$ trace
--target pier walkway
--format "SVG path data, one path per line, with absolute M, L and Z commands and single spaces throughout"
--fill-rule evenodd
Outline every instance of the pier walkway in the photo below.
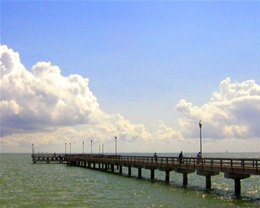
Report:
M 113 155 L 89 154 L 55 154 L 55 158 L 53 154 L 33 154 L 32 159 L 34 163 L 43 162 L 51 163 L 49 162 L 67 163 L 68 166 L 76 166 L 95 169 L 99 170 L 115 172 L 116 168 L 119 174 L 122 174 L 123 168 L 121 167 L 127 167 L 129 177 L 131 174 L 131 168 L 138 168 L 138 177 L 142 177 L 142 169 L 146 169 L 150 170 L 150 178 L 155 179 L 155 170 L 165 171 L 165 181 L 170 181 L 170 172 L 174 171 L 183 175 L 183 184 L 184 186 L 188 184 L 188 174 L 195 173 L 200 176 L 205 176 L 206 188 L 211 189 L 211 177 L 217 175 L 221 172 L 223 172 L 225 178 L 234 179 L 234 184 L 235 194 L 240 195 L 241 193 L 241 180 L 248 178 L 252 175 L 260 175 L 260 159 L 252 158 L 203 158 L 199 161 L 194 157 L 184 157 L 180 162 L 178 157 L 159 157 L 155 158 L 150 156 L 135 156 Z

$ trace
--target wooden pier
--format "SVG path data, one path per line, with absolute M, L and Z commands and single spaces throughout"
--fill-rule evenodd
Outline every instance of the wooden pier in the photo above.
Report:
M 42 153 L 44 154 L 32 154 L 32 159 L 33 163 L 61 163 L 68 162 L 65 159 L 65 154 L 55 154 L 57 153 L 51 154 L 46 154 Z
M 170 181 L 170 172 L 174 171 L 183 175 L 183 184 L 184 186 L 188 184 L 188 174 L 196 172 L 197 175 L 205 177 L 206 189 L 211 189 L 211 177 L 217 175 L 221 172 L 223 172 L 225 178 L 232 179 L 234 180 L 234 188 L 236 196 L 241 194 L 241 180 L 248 178 L 252 175 L 260 175 L 260 159 L 252 158 L 203 158 L 199 161 L 194 157 L 184 157 L 181 163 L 178 157 L 159 157 L 156 159 L 150 156 L 126 156 L 122 155 L 80 154 L 61 154 L 57 155 L 49 154 L 49 156 L 45 154 L 33 154 L 32 159 L 34 163 L 43 162 L 57 162 L 61 163 L 66 162 L 68 166 L 77 166 L 99 170 L 115 172 L 117 169 L 119 174 L 122 174 L 123 168 L 121 167 L 127 167 L 129 177 L 131 174 L 131 168 L 138 168 L 138 177 L 142 177 L 142 169 L 149 169 L 151 174 L 149 178 L 154 179 L 155 177 L 155 170 L 165 171 L 165 181 Z

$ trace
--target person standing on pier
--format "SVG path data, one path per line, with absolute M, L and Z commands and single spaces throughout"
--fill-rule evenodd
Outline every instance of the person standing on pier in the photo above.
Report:
M 155 151 L 154 155 L 154 159 L 157 164 L 157 153 Z
M 201 152 L 198 152 L 197 157 L 197 164 L 200 164 L 201 160 Z
M 181 151 L 179 155 L 179 163 L 183 163 L 183 152 Z

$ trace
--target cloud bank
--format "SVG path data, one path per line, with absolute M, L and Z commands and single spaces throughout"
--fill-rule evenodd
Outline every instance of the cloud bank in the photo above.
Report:
M 203 135 L 212 146 L 215 141 L 231 139 L 235 141 L 239 139 L 245 141 L 251 139 L 259 145 L 260 131 L 258 125 L 260 121 L 260 86 L 253 80 L 248 80 L 241 83 L 233 82 L 228 77 L 220 83 L 219 91 L 213 93 L 209 102 L 200 107 L 194 105 L 182 99 L 173 109 L 180 114 L 179 124 L 181 129 L 177 130 L 165 125 L 163 119 L 159 121 L 157 129 L 153 132 L 148 132 L 143 124 L 135 124 L 118 114 L 113 115 L 107 114 L 100 109 L 97 99 L 89 88 L 89 80 L 77 74 L 73 74 L 67 77 L 62 76 L 60 68 L 48 62 L 37 62 L 30 71 L 25 68 L 20 60 L 19 54 L 3 44 L 0 49 L 1 85 L 0 105 L 1 109 L 1 152 L 6 148 L 10 151 L 18 146 L 21 151 L 28 151 L 32 143 L 56 147 L 55 144 L 60 146 L 66 142 L 80 145 L 85 140 L 96 139 L 96 144 L 106 143 L 112 147 L 115 135 L 127 144 L 136 144 L 132 147 L 125 145 L 125 151 L 152 151 L 156 149 L 167 152 L 170 148 L 158 147 L 162 145 L 180 145 L 175 149 L 184 148 L 186 143 L 192 147 L 198 140 L 198 123 L 201 118 L 203 122 Z
M 109 135 L 120 135 L 120 138 L 126 141 L 135 141 L 141 138 L 144 139 L 149 137 L 143 124 L 133 124 L 129 121 L 119 114 L 115 115 L 108 115 L 101 111 L 96 98 L 90 90 L 88 84 L 89 80 L 80 76 L 75 74 L 65 77 L 61 75 L 61 70 L 56 66 L 52 66 L 50 62 L 40 62 L 32 67 L 32 72 L 27 71 L 20 61 L 19 54 L 6 46 L 4 44 L 1 48 L 1 114 L 1 141 L 5 143 L 10 143 L 13 139 L 13 143 L 26 142 L 26 139 L 17 139 L 20 137 L 39 136 L 43 137 L 44 133 L 51 135 L 49 139 L 43 140 L 39 139 L 39 141 L 48 143 L 57 141 L 57 137 L 65 137 L 65 141 L 77 137 L 79 141 L 83 138 L 90 138 L 97 137 L 105 139 Z M 79 126 L 84 125 L 84 128 Z M 67 132 L 66 134 L 61 132 Z
M 101 113 L 96 98 L 88 88 L 88 79 L 85 79 L 78 75 L 71 75 L 68 77 L 62 77 L 60 69 L 56 66 L 52 66 L 50 62 L 38 62 L 32 69 L 32 73 L 26 70 L 20 62 L 19 55 L 5 46 L 1 46 L 1 114 L 2 126 L 1 136 L 9 135 L 21 131 L 44 131 L 53 126 L 66 126 L 86 123 L 89 124 L 95 122 L 95 116 Z
M 241 83 L 236 82 L 232 83 L 230 78 L 227 78 L 220 83 L 219 92 L 214 92 L 209 102 L 200 107 L 196 106 L 184 100 L 180 100 L 175 109 L 181 113 L 182 115 L 180 122 L 182 128 L 182 132 L 185 137 L 196 137 L 197 125 L 195 129 L 193 123 L 198 121 L 199 119 L 203 120 L 204 126 L 204 137 L 217 139 L 230 138 L 241 138 L 245 139 L 254 138 L 260 138 L 260 130 L 259 126 L 260 118 L 260 86 L 256 84 L 254 80 L 248 80 Z

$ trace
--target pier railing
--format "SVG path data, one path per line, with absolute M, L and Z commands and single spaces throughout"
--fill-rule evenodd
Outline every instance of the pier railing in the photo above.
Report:
M 65 154 L 55 153 L 51 154 L 47 153 L 36 153 L 38 154 L 33 154 L 31 155 L 33 163 L 39 162 L 54 163 L 61 163 L 65 162 L 65 156 L 66 156 Z
M 226 171 L 232 172 L 245 173 L 257 175 L 260 175 L 260 159 L 252 158 L 202 158 L 199 160 L 195 157 L 183 157 L 180 161 L 180 158 L 176 157 L 157 157 L 157 159 L 153 157 L 145 156 L 134 156 L 112 155 L 90 155 L 79 154 L 75 155 L 66 155 L 65 159 L 73 160 L 81 160 L 93 162 L 106 162 L 115 164 L 126 165 L 142 165 L 144 166 L 149 165 L 155 168 L 159 168 L 164 166 L 173 167 L 183 167 L 195 169 L 216 170 L 214 171 L 228 172 Z

